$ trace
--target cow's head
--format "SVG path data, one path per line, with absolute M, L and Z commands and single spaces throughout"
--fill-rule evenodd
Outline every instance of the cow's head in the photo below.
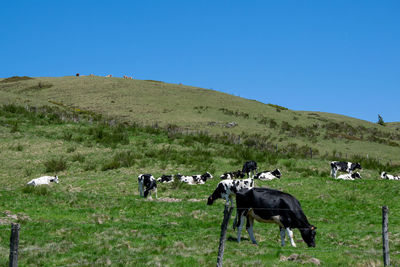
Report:
M 384 179 L 388 178 L 386 177 L 387 173 L 386 172 L 382 172 L 381 174 L 381 178 Z
M 303 228 L 300 229 L 301 236 L 308 246 L 309 247 L 315 247 L 315 243 L 316 229 L 317 229 L 315 226 L 311 225 L 309 227 Z
M 359 172 L 356 172 L 352 174 L 351 177 L 357 179 L 357 178 L 361 179 L 361 176 Z
M 270 173 L 272 174 L 276 177 L 280 179 L 281 177 L 281 173 L 279 169 L 276 169 L 272 172 Z
M 207 201 L 207 205 L 212 205 L 214 201 L 220 198 L 221 198 L 223 192 L 225 192 L 225 189 L 222 183 L 219 183 L 217 187 L 214 191 L 209 197 Z
M 361 170 L 362 168 L 360 163 L 355 163 L 354 169 L 358 169 L 357 168 Z
M 50 182 L 52 182 L 59 183 L 58 178 L 58 177 L 56 174 L 53 179 L 50 180 Z
M 207 179 L 211 179 L 214 177 L 208 172 L 204 173 L 202 176 L 201 174 L 201 178 L 203 181 L 207 181 Z

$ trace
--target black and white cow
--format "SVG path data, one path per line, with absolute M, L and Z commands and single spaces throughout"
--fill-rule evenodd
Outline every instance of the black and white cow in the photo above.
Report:
M 246 179 L 240 180 L 226 180 L 219 182 L 216 188 L 213 193 L 209 196 L 207 203 L 207 205 L 212 205 L 214 201 L 220 198 L 225 199 L 226 201 L 225 205 L 228 205 L 230 201 L 230 206 L 233 207 L 233 199 L 232 199 L 235 194 L 235 193 L 244 188 L 250 189 L 250 188 L 254 187 L 254 180 L 250 178 Z
M 242 170 L 243 173 L 247 174 L 247 177 L 250 177 L 250 172 L 252 175 L 253 176 L 257 171 L 257 164 L 256 162 L 251 160 L 252 161 L 248 161 L 244 163 Z
M 381 173 L 381 177 L 382 179 L 395 180 L 400 180 L 400 176 L 397 176 L 389 174 L 385 172 L 383 172 Z
M 154 191 L 156 199 L 157 197 L 157 184 L 155 178 L 150 174 L 141 174 L 138 176 L 138 180 L 139 190 L 140 196 L 146 198 L 149 194 L 151 197 L 151 192 Z M 143 190 L 144 188 L 142 187 L 145 187 L 145 190 Z
M 345 174 L 339 175 L 336 179 L 346 180 L 350 180 L 361 179 L 361 176 L 359 172 L 354 172 L 356 173 L 349 174 Z
M 331 176 L 334 178 L 336 178 L 337 172 L 338 171 L 346 172 L 350 174 L 354 171 L 354 170 L 359 169 L 361 170 L 362 168 L 360 164 L 361 163 L 355 163 L 339 161 L 332 161 L 331 164 Z
M 252 177 L 255 179 L 266 180 L 280 179 L 282 174 L 281 173 L 279 169 L 275 169 L 274 171 L 265 171 L 258 173 Z
M 240 170 L 233 172 L 227 172 L 221 175 L 220 178 L 221 179 L 229 179 L 240 178 L 244 178 L 245 174 Z
M 208 172 L 205 173 L 201 175 L 184 176 L 179 174 L 177 175 L 178 179 L 182 182 L 187 183 L 190 185 L 203 184 L 209 179 L 211 179 L 214 177 Z
M 289 237 L 292 246 L 297 247 L 293 239 L 293 233 L 291 229 L 298 228 L 304 241 L 306 242 L 309 247 L 315 247 L 315 243 L 316 227 L 309 223 L 304 213 L 298 200 L 291 195 L 277 190 L 266 188 L 253 188 L 249 190 L 244 189 L 236 193 L 237 215 L 238 213 L 239 220 L 237 224 L 238 228 L 238 234 L 237 239 L 239 243 L 241 239 L 241 233 L 245 217 L 247 217 L 247 221 L 246 228 L 253 243 L 253 244 L 257 244 L 253 232 L 254 219 L 260 222 L 269 223 L 275 223 L 279 225 L 281 238 L 281 245 L 285 246 L 285 229 Z
M 59 183 L 57 174 L 54 176 L 43 176 L 32 180 L 27 183 L 27 185 L 35 186 L 42 185 L 49 185 L 51 181 L 52 182 Z
M 157 179 L 157 182 L 164 183 L 170 183 L 174 181 L 174 176 L 172 175 L 163 175 Z

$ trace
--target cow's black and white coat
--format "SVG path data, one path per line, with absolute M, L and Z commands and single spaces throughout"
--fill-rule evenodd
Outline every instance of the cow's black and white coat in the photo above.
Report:
M 355 163 L 339 161 L 332 161 L 331 164 L 331 176 L 335 179 L 337 175 L 337 171 L 348 172 L 346 173 L 352 174 L 353 171 L 357 169 L 362 169 L 360 163 Z
M 361 176 L 359 172 L 354 172 L 356 173 L 349 174 L 345 174 L 339 175 L 336 179 L 346 180 L 350 180 L 361 179 Z
M 248 161 L 244 163 L 242 170 L 243 173 L 247 174 L 247 177 L 250 177 L 250 173 L 253 176 L 257 171 L 257 164 L 256 162 L 251 160 L 252 161 Z
M 298 228 L 304 241 L 306 242 L 309 247 L 315 247 L 315 243 L 316 227 L 315 227 L 309 223 L 304 213 L 298 200 L 291 195 L 277 190 L 266 188 L 253 188 L 249 190 L 244 189 L 236 193 L 237 214 L 239 218 L 238 225 L 238 234 L 237 239 L 239 243 L 241 239 L 241 232 L 244 222 L 245 217 L 247 217 L 247 221 L 246 228 L 253 243 L 257 245 L 253 232 L 254 219 L 260 222 L 269 223 L 275 223 L 279 225 L 281 238 L 281 245 L 285 246 L 285 229 L 290 239 L 291 245 L 295 247 L 296 245 L 293 239 L 293 233 L 291 229 Z
M 280 179 L 282 174 L 281 173 L 279 169 L 275 169 L 274 171 L 266 171 L 260 172 L 253 176 L 254 179 L 267 180 Z
M 172 175 L 163 175 L 157 179 L 157 182 L 162 183 L 170 183 L 174 181 L 174 176 Z
M 59 183 L 57 174 L 56 176 L 44 176 L 37 178 L 34 179 L 28 182 L 27 185 L 35 186 L 42 185 L 48 185 L 52 182 L 57 183 Z
M 400 180 L 400 176 L 397 175 L 397 176 L 389 174 L 385 172 L 383 172 L 381 173 L 381 177 L 382 179 L 395 180 Z
M 235 193 L 242 189 L 246 188 L 249 189 L 254 187 L 254 180 L 250 178 L 247 179 L 239 180 L 226 180 L 219 182 L 216 188 L 213 193 L 209 196 L 207 204 L 212 205 L 214 201 L 220 198 L 224 199 L 227 202 L 224 204 L 228 205 L 230 201 L 230 206 L 233 207 L 233 197 Z
M 179 174 L 177 175 L 178 179 L 182 182 L 187 183 L 190 185 L 203 184 L 209 179 L 211 179 L 214 177 L 208 172 L 205 173 L 201 175 L 184 176 Z
M 140 174 L 138 177 L 138 184 L 140 196 L 146 198 L 149 194 L 151 197 L 151 192 L 154 192 L 155 194 L 156 199 L 157 197 L 157 184 L 155 178 L 150 174 Z
M 221 179 L 229 179 L 240 178 L 244 178 L 245 174 L 240 170 L 233 172 L 227 172 L 221 175 L 220 178 Z

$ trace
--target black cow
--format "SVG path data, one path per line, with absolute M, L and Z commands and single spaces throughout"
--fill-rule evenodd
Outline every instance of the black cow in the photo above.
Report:
M 266 188 L 253 188 L 251 189 L 243 189 L 236 194 L 237 215 L 239 219 L 237 224 L 238 228 L 238 235 L 237 239 L 240 243 L 241 236 L 241 232 L 244 222 L 244 218 L 247 217 L 247 221 L 246 228 L 253 243 L 257 245 L 253 232 L 253 227 L 254 219 L 261 222 L 278 224 L 280 228 L 281 242 L 283 247 L 285 244 L 285 228 L 287 232 L 292 246 L 296 246 L 293 239 L 293 233 L 290 229 L 298 228 L 304 241 L 306 242 L 309 247 L 315 247 L 316 226 L 310 225 L 304 213 L 298 200 L 291 195 L 277 190 Z
M 251 172 L 253 176 L 257 171 L 257 163 L 254 161 L 248 161 L 244 163 L 242 170 L 243 173 L 247 174 L 248 177 L 250 177 L 250 174 Z
M 138 177 L 139 192 L 141 197 L 145 197 L 146 198 L 153 191 L 155 192 L 155 196 L 157 199 L 157 186 L 155 178 L 150 174 L 140 174 Z M 143 191 L 143 187 L 145 187 L 144 193 Z
M 362 168 L 360 164 L 361 163 L 355 163 L 339 161 L 332 161 L 331 164 L 331 176 L 334 178 L 336 178 L 337 172 L 338 171 L 346 172 L 350 174 L 356 169 L 360 169 L 361 170 Z

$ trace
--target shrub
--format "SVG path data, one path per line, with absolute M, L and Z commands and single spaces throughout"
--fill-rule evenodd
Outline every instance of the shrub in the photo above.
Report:
M 115 154 L 112 159 L 107 162 L 103 165 L 101 170 L 104 171 L 112 169 L 117 169 L 123 167 L 130 167 L 134 165 L 135 161 L 135 155 L 130 151 L 124 151 Z
M 67 163 L 65 159 L 61 157 L 62 158 L 56 159 L 52 159 L 48 161 L 44 162 L 45 168 L 46 168 L 46 172 L 52 172 L 54 173 L 65 170 L 67 167 Z
M 83 154 L 76 153 L 78 154 L 73 155 L 71 160 L 74 162 L 78 161 L 79 162 L 81 163 L 85 161 L 85 156 L 81 155 Z
M 6 78 L 0 81 L 1 83 L 16 82 L 20 81 L 33 79 L 33 78 L 26 76 L 21 76 L 23 77 L 17 76 L 11 76 L 13 77 Z

